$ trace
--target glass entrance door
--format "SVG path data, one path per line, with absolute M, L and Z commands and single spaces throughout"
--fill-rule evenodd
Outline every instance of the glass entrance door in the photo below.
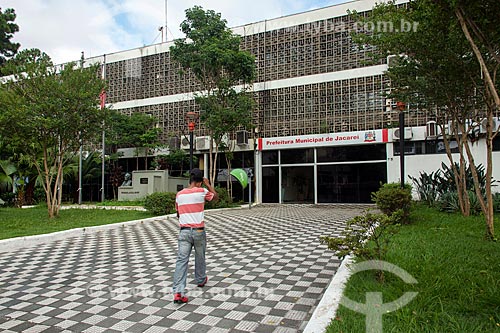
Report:
M 282 203 L 314 203 L 314 194 L 315 190 L 314 177 L 314 166 L 292 166 L 290 167 L 282 167 L 281 170 L 282 175 L 281 188 L 281 199 Z

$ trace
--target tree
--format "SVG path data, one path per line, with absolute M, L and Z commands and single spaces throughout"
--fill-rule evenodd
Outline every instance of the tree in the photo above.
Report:
M 105 86 L 98 73 L 98 64 L 84 68 L 71 62 L 61 67 L 55 67 L 47 54 L 37 50 L 20 51 L 19 57 L 27 60 L 17 66 L 14 78 L 0 87 L 0 135 L 9 141 L 12 148 L 30 161 L 43 181 L 49 217 L 58 216 L 62 198 L 63 169 L 79 149 L 80 141 L 88 142 L 101 133 L 102 129 L 101 124 L 106 114 L 99 108 L 99 95 Z M 38 158 L 39 154 L 43 155 L 41 161 Z
M 498 129 L 493 128 L 493 118 L 500 110 L 500 89 L 496 80 L 500 62 L 500 32 L 498 28 L 500 21 L 498 14 L 500 10 L 500 5 L 498 1 L 490 0 L 478 2 L 464 1 L 448 1 L 437 1 L 444 10 L 452 10 L 458 20 L 461 29 L 470 47 L 480 66 L 482 79 L 485 91 L 484 100 L 486 107 L 486 153 L 487 157 L 486 174 L 487 180 L 491 179 L 493 166 L 492 161 L 493 140 L 498 133 Z M 481 195 L 477 169 L 472 169 L 476 193 L 480 202 L 481 207 L 486 219 L 488 237 L 494 240 L 494 205 L 492 193 L 491 182 L 487 182 L 485 190 L 486 199 Z M 470 163 L 474 166 L 474 158 L 468 145 L 465 145 L 466 151 Z
M 118 148 L 123 148 L 134 147 L 136 155 L 136 169 L 139 169 L 139 154 L 141 149 L 144 149 L 146 154 L 146 166 L 147 164 L 147 156 L 151 149 L 154 149 L 160 146 L 159 134 L 163 131 L 155 126 L 157 119 L 147 114 L 136 112 L 129 116 L 125 115 L 113 110 L 111 110 L 107 127 L 106 143 L 111 149 L 111 153 L 115 153 Z
M 401 7 L 392 3 L 377 5 L 366 20 L 374 22 L 391 22 L 396 27 L 402 20 L 419 23 L 418 30 L 402 31 L 375 31 L 365 34 L 355 34 L 354 39 L 360 46 L 369 45 L 377 50 L 373 55 L 374 60 L 394 54 L 397 61 L 388 69 L 387 74 L 391 80 L 390 96 L 414 104 L 418 104 L 421 109 L 425 109 L 441 123 L 442 135 L 452 167 L 457 188 L 461 210 L 464 215 L 469 215 L 470 207 L 465 173 L 468 161 L 473 174 L 477 174 L 477 168 L 470 150 L 471 143 L 478 139 L 473 130 L 485 117 L 492 120 L 492 116 L 488 116 L 486 97 L 488 93 L 484 86 L 481 71 L 452 10 L 433 0 L 418 0 Z M 457 140 L 459 151 L 459 169 L 455 165 L 449 146 L 449 139 Z M 484 210 L 489 237 L 494 238 L 492 224 L 485 205 Z M 476 193 L 484 200 L 483 195 L 479 195 L 481 190 L 478 182 L 474 180 Z M 491 152 L 491 146 L 488 142 L 489 134 L 486 134 L 487 142 L 487 157 Z M 492 200 L 491 191 L 486 196 L 486 201 Z M 446 131 L 444 123 L 451 124 Z M 491 170 L 486 176 L 491 179 Z M 491 168 L 491 158 L 487 163 Z
M 11 40 L 14 34 L 19 31 L 18 25 L 14 22 L 16 18 L 16 14 L 14 9 L 10 8 L 5 9 L 3 12 L 0 7 L 0 66 L 3 66 L 7 60 L 9 58 L 13 57 L 17 52 L 20 46 L 20 43 L 13 43 Z
M 180 149 L 175 149 L 170 151 L 168 155 L 160 155 L 156 156 L 152 163 L 154 168 L 158 170 L 168 170 L 170 176 L 178 176 L 182 177 L 184 174 L 184 170 L 189 170 L 190 158 L 188 154 L 184 150 Z M 193 162 L 195 166 L 198 161 L 197 157 L 193 155 Z
M 252 82 L 255 76 L 255 58 L 248 52 L 240 50 L 240 37 L 232 32 L 227 26 L 227 21 L 221 18 L 221 14 L 211 10 L 205 11 L 202 7 L 196 6 L 186 10 L 186 18 L 181 24 L 181 31 L 185 34 L 185 38 L 177 39 L 170 49 L 172 59 L 178 63 L 184 71 L 189 71 L 196 79 L 200 85 L 201 91 L 195 95 L 195 100 L 200 108 L 200 117 L 201 121 L 208 131 L 215 148 L 210 143 L 210 181 L 214 183 L 217 171 L 216 164 L 219 148 L 224 138 L 239 127 L 250 127 L 254 102 L 248 90 L 248 84 Z M 244 85 L 238 90 L 235 85 Z

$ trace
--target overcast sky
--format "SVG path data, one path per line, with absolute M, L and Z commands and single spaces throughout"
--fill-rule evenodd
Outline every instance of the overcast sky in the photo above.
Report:
M 83 50 L 87 57 L 129 49 L 160 42 L 158 27 L 165 24 L 165 0 L 0 0 L 1 8 L 15 8 L 17 15 L 16 21 L 21 30 L 15 35 L 15 41 L 20 42 L 22 48 L 38 48 L 49 54 L 56 63 L 79 59 Z M 221 13 L 231 27 L 299 12 L 320 7 L 346 2 L 347 0 L 185 0 L 168 0 L 168 14 L 169 40 L 180 37 L 179 26 L 184 17 L 184 10 L 195 5 L 200 5 L 207 9 L 213 9 Z

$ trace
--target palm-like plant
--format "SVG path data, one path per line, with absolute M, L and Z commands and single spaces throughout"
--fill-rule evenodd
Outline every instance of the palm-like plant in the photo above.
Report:
M 6 185 L 10 186 L 13 185 L 13 175 L 16 173 L 17 169 L 14 163 L 13 163 L 9 160 L 0 160 L 0 185 Z

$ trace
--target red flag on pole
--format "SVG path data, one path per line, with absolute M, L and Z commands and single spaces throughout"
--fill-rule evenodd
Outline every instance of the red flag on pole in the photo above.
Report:
M 99 96 L 100 96 L 100 105 L 101 109 L 104 109 L 105 108 L 106 100 L 106 94 L 105 90 L 102 90 L 102 91 Z

